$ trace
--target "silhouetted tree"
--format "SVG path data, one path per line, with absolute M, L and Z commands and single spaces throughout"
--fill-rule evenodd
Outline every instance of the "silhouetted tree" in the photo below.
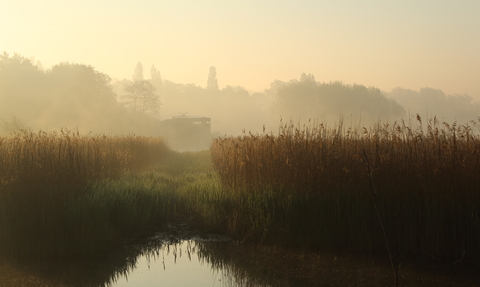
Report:
M 38 69 L 43 71 L 44 70 L 43 66 L 41 62 L 37 60 L 35 64 Z
M 207 89 L 209 90 L 213 90 L 217 91 L 219 89 L 218 84 L 218 82 L 216 76 L 216 68 L 213 66 L 211 66 L 209 72 L 207 84 Z
M 97 71 L 93 67 L 79 64 L 63 63 L 54 66 L 49 70 L 45 71 L 34 65 L 31 60 L 15 54 L 12 58 L 6 53 L 2 53 L 0 58 L 0 130 L 8 131 L 28 128 L 46 130 L 50 129 L 57 130 L 63 127 L 71 129 L 77 128 L 82 132 L 115 133 L 158 134 L 157 121 L 152 117 L 138 113 L 134 116 L 121 104 L 117 100 L 111 84 L 110 76 Z M 137 110 L 148 112 L 156 105 L 148 105 L 148 109 L 142 106 L 148 104 L 148 98 L 143 101 L 138 101 Z M 118 89 L 120 95 L 124 93 L 123 86 Z
M 399 87 L 392 90 L 389 95 L 395 99 L 407 109 L 412 117 L 418 114 L 424 117 L 431 117 L 436 116 L 440 121 L 444 121 L 450 124 L 455 121 L 464 124 L 472 120 L 476 120 L 480 112 L 480 103 L 473 101 L 473 98 L 468 95 L 447 95 L 441 90 L 429 88 L 422 88 L 418 91 L 400 88 Z
M 35 58 L 33 55 L 31 58 L 30 56 L 30 61 L 32 65 L 36 66 L 39 70 L 43 70 L 43 66 L 40 61 L 37 60 L 35 63 Z
M 162 81 L 160 72 L 156 69 L 154 65 L 152 65 L 151 70 L 151 80 L 150 80 L 152 85 L 158 90 L 162 85 Z
M 129 82 L 125 87 L 127 102 L 127 104 L 131 110 L 135 113 L 140 113 L 148 115 L 156 116 L 159 112 L 160 102 L 157 94 L 156 93 L 156 88 L 147 80 L 136 80 L 138 81 Z
M 56 87 L 54 93 L 66 101 L 72 101 L 71 103 L 76 105 L 89 106 L 108 105 L 115 101 L 115 96 L 110 85 L 111 79 L 108 75 L 97 71 L 91 66 L 79 64 L 66 63 L 62 63 L 52 67 L 52 69 L 48 71 L 47 75 L 49 79 L 49 83 L 52 87 Z
M 403 116 L 405 110 L 396 101 L 386 98 L 379 89 L 373 87 L 369 88 L 361 85 L 346 85 L 340 82 L 322 83 L 318 83 L 312 75 L 302 74 L 300 81 L 296 80 L 292 80 L 287 83 L 276 81 L 272 86 L 273 91 L 268 93 L 274 93 L 274 110 L 283 117 L 300 117 L 304 119 L 329 117 L 337 118 L 341 115 L 348 116 L 352 115 L 359 119 L 375 121 L 381 118 L 385 119 Z
M 308 75 L 304 73 L 302 73 L 300 80 L 300 82 L 304 83 L 308 82 L 312 83 L 316 83 L 315 78 L 313 74 L 308 74 Z
M 47 98 L 48 92 L 45 72 L 32 64 L 30 60 L 17 54 L 10 57 L 6 52 L 0 55 L 0 117 L 10 117 L 14 116 L 28 123 L 39 115 L 42 110 L 49 104 Z
M 143 70 L 143 66 L 141 62 L 138 62 L 134 70 L 134 72 L 132 78 L 133 81 L 139 81 L 144 80 Z
M 79 64 L 66 63 L 62 63 L 52 67 L 52 69 L 47 71 L 48 91 L 49 104 L 42 112 L 39 122 L 41 126 L 45 125 L 56 129 L 62 127 L 78 128 L 84 131 L 94 131 L 107 130 L 116 124 L 115 119 L 119 117 L 118 114 L 123 112 L 110 85 L 111 80 L 109 76 L 97 71 L 91 66 Z

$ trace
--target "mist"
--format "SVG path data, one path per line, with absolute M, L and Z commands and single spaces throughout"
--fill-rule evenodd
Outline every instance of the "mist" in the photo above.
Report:
M 109 76 L 96 70 L 91 66 L 67 62 L 58 64 L 47 70 L 44 70 L 27 59 L 19 55 L 8 56 L 5 52 L 0 58 L 0 115 L 2 132 L 6 133 L 22 129 L 49 131 L 59 131 L 60 129 L 77 130 L 82 133 L 95 133 L 118 134 L 132 133 L 141 134 L 153 134 L 157 120 L 145 113 L 134 113 L 124 104 L 119 101 L 111 86 L 111 80 Z
M 386 94 L 403 106 L 407 112 L 409 117 L 415 116 L 417 114 L 422 117 L 429 118 L 436 116 L 440 122 L 445 122 L 449 124 L 456 122 L 459 124 L 466 124 L 472 121 L 478 121 L 480 114 L 480 102 L 474 101 L 472 97 L 466 94 L 460 95 L 459 94 L 449 95 L 438 89 L 425 87 L 420 89 L 419 91 L 401 88 L 395 88 L 390 93 Z
M 468 95 L 447 95 L 440 90 L 424 87 L 418 91 L 399 87 L 387 92 L 374 87 L 367 87 L 360 84 L 347 84 L 340 82 L 320 82 L 311 74 L 302 74 L 299 78 L 286 81 L 275 80 L 262 92 L 251 92 L 244 87 L 226 85 L 221 88 L 221 73 L 214 66 L 205 68 L 205 87 L 192 84 L 175 83 L 161 77 L 160 71 L 153 65 L 146 68 L 140 62 L 132 66 L 132 79 L 114 79 L 88 65 L 66 62 L 55 65 L 49 69 L 44 69 L 40 63 L 16 54 L 12 56 L 5 53 L 0 58 L 0 130 L 3 134 L 22 129 L 49 131 L 57 131 L 61 129 L 76 130 L 82 133 L 163 135 L 161 122 L 176 116 L 198 116 L 211 118 L 212 136 L 233 136 L 245 133 L 277 132 L 281 120 L 299 123 L 314 120 L 334 124 L 342 120 L 346 126 L 368 126 L 379 121 L 386 123 L 408 118 L 418 114 L 424 117 L 436 116 L 442 121 L 450 123 L 454 121 L 463 124 L 476 119 L 480 113 L 480 103 L 476 102 Z

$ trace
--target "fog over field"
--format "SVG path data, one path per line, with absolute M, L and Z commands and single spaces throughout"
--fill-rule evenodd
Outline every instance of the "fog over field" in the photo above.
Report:
M 132 68 L 132 78 L 118 81 L 112 80 L 109 76 L 87 65 L 64 62 L 44 71 L 39 61 L 34 65 L 31 60 L 21 56 L 4 53 L 0 59 L 0 109 L 2 129 L 4 133 L 27 128 L 34 130 L 58 131 L 62 128 L 77 129 L 83 133 L 129 133 L 155 135 L 161 134 L 159 122 L 177 116 L 203 116 L 212 118 L 212 130 L 215 135 L 237 135 L 246 132 L 276 131 L 281 120 L 299 122 L 313 120 L 335 125 L 341 118 L 347 126 L 368 126 L 378 121 L 389 123 L 402 119 L 407 121 L 418 113 L 423 117 L 437 115 L 440 121 L 465 123 L 480 116 L 480 103 L 467 95 L 447 95 L 439 89 L 423 88 L 418 91 L 402 88 L 396 88 L 386 92 L 374 87 L 368 87 L 358 84 L 351 85 L 340 82 L 318 82 L 312 74 L 301 74 L 299 78 L 286 81 L 275 80 L 262 92 L 252 93 L 240 86 L 227 86 L 219 88 L 216 68 L 212 66 L 205 73 L 205 86 L 176 83 L 162 78 L 160 73 L 153 65 L 147 74 L 141 62 Z
M 244 1 L 237 3 L 210 1 L 114 1 L 68 3 L 51 0 L 43 1 L 7 1 L 0 11 L 0 57 L 0 132 L 5 133 L 21 129 L 57 131 L 62 128 L 78 129 L 83 133 L 130 133 L 150 135 L 161 134 L 159 121 L 182 115 L 211 117 L 213 135 L 237 135 L 243 132 L 277 131 L 280 121 L 306 122 L 312 120 L 333 125 L 343 119 L 344 126 L 368 126 L 377 121 L 392 123 L 403 118 L 407 122 L 418 114 L 424 119 L 435 115 L 442 122 L 463 124 L 480 117 L 480 33 L 480 2 L 463 0 L 454 3 L 445 1 L 390 2 L 346 0 L 342 1 Z

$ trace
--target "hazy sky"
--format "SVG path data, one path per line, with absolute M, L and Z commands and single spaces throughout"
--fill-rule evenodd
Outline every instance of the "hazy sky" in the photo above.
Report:
M 276 79 L 284 81 L 300 77 L 301 72 L 312 73 L 319 82 L 341 81 L 347 84 L 357 83 L 368 86 L 375 86 L 387 91 L 397 86 L 414 89 L 429 87 L 441 89 L 447 93 L 468 94 L 480 101 L 480 0 L 337 0 L 333 1 L 311 0 L 246 0 L 239 1 L 125 0 L 2 0 L 0 12 L 0 52 L 15 53 L 41 61 L 45 68 L 66 61 L 90 65 L 114 78 L 131 78 L 137 62 L 143 62 L 147 79 L 152 63 L 161 72 L 162 78 L 178 83 L 192 83 L 205 87 L 210 66 L 215 66 L 220 87 L 227 85 L 240 85 L 252 91 L 263 91 Z

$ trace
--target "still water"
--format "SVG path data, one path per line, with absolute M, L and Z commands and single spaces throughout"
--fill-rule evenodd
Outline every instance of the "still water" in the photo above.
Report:
M 162 248 L 157 252 L 153 254 L 141 256 L 138 260 L 135 267 L 131 273 L 119 277 L 112 281 L 109 286 L 116 287 L 139 286 L 206 286 L 210 287 L 217 286 L 243 286 L 247 282 L 242 282 L 241 278 L 235 278 L 233 271 L 226 266 L 215 266 L 213 262 L 200 253 L 201 245 L 194 241 L 188 240 Z M 253 282 L 249 282 L 249 286 L 257 286 Z M 216 242 L 220 245 L 225 243 Z
M 141 242 L 132 242 L 114 254 L 90 261 L 73 260 L 66 262 L 45 261 L 13 262 L 0 261 L 0 287 L 17 286 L 74 287 L 79 286 L 109 286 L 113 287 L 142 286 L 205 286 L 214 287 L 227 286 L 231 287 L 242 286 L 300 286 L 394 286 L 393 273 L 387 261 L 336 256 L 332 255 L 295 252 L 280 248 L 241 244 L 224 237 L 213 235 L 199 236 L 179 232 L 177 227 L 172 234 L 171 230 Z M 449 267 L 443 270 L 436 267 L 430 269 L 420 265 L 415 266 L 402 263 L 398 265 L 400 286 L 480 286 L 479 276 L 471 273 L 457 272 Z
M 335 256 L 293 252 L 284 249 L 270 248 L 263 246 L 248 246 L 230 241 L 196 239 L 198 240 L 186 240 L 170 245 L 165 245 L 155 252 L 140 256 L 136 265 L 129 274 L 110 282 L 108 286 L 232 286 L 281 286 L 290 287 L 297 286 L 301 287 L 318 286 L 394 286 L 394 275 L 387 261 Z M 424 266 L 416 265 L 400 264 L 399 269 L 400 286 L 480 286 L 479 278 L 471 273 L 456 273 L 449 269 L 441 270 L 437 267 L 428 269 Z

